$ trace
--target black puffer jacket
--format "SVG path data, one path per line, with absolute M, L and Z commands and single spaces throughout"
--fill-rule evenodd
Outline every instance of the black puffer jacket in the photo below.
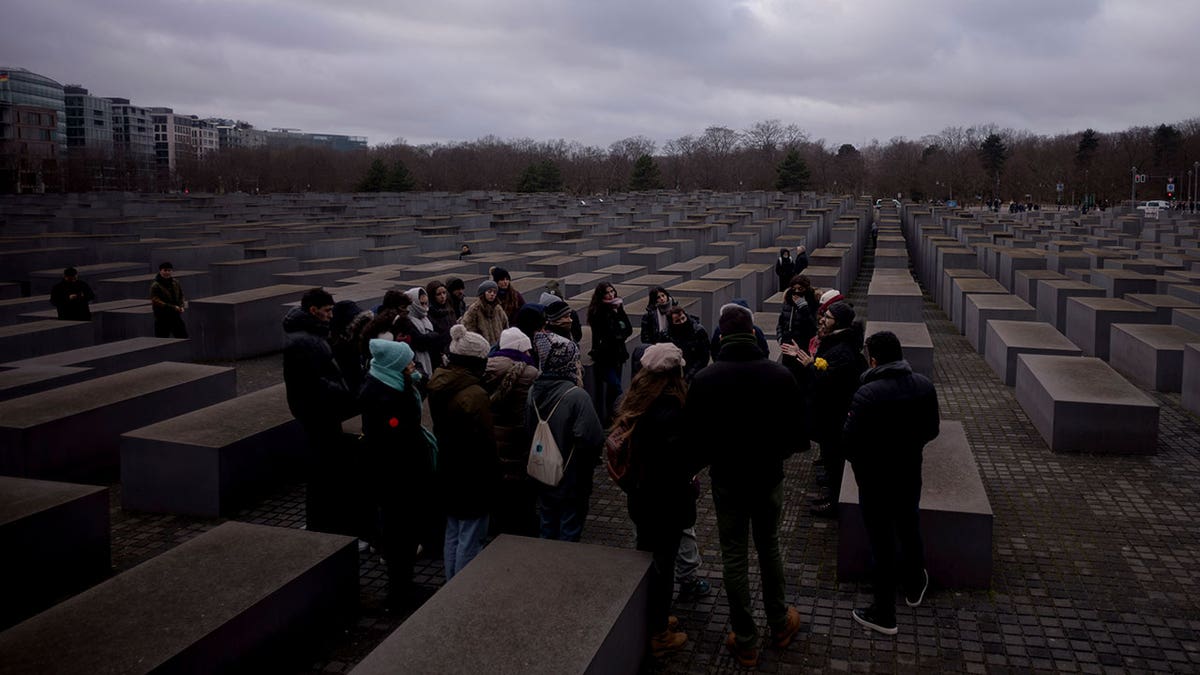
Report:
M 434 458 L 421 430 L 421 404 L 411 386 L 402 393 L 369 375 L 365 378 L 359 398 L 362 414 L 362 431 L 366 447 L 370 481 L 377 492 L 387 493 L 390 498 L 427 508 L 434 475 Z
M 818 443 L 835 442 L 840 440 L 846 416 L 852 398 L 859 385 L 859 378 L 868 366 L 862 354 L 863 332 L 861 324 L 856 324 L 844 329 L 838 330 L 822 338 L 815 358 L 826 360 L 826 367 L 820 370 L 816 365 L 816 360 L 804 370 L 803 376 L 810 382 L 812 439 Z
M 670 326 L 668 334 L 671 342 L 682 350 L 685 361 L 684 372 L 686 380 L 690 382 L 699 371 L 709 363 L 709 339 L 705 329 L 696 316 L 689 314 L 689 322 L 678 326 L 674 325 Z
M 696 448 L 688 445 L 684 437 L 684 423 L 682 405 L 673 396 L 659 396 L 638 419 L 630 440 L 630 450 L 640 480 L 628 496 L 628 506 L 631 519 L 640 527 L 649 527 L 651 523 L 663 529 L 683 529 L 694 525 L 696 517 L 696 501 L 691 482 L 693 476 L 702 468 L 703 460 Z
M 923 446 L 938 436 L 940 420 L 936 390 L 929 378 L 913 372 L 907 361 L 901 360 L 881 365 L 866 371 L 861 378 L 862 384 L 854 394 L 844 427 L 845 453 L 852 463 L 859 483 L 883 480 L 919 465 Z
M 328 340 L 329 327 L 301 308 L 295 306 L 285 316 L 282 323 L 286 335 L 283 355 L 286 392 L 289 408 L 296 419 L 306 428 L 327 428 L 334 424 L 339 424 L 354 412 L 355 398 L 348 389 L 341 372 L 333 357 L 333 352 Z
M 805 446 L 806 430 L 791 423 L 802 405 L 800 391 L 788 370 L 779 364 L 768 360 L 751 341 L 724 344 L 717 361 L 700 371 L 690 386 L 685 407 L 685 420 L 690 446 L 701 452 L 703 463 L 711 465 L 710 473 L 714 487 L 728 487 L 742 492 L 772 489 L 783 477 L 783 460 Z
M 626 341 L 632 334 L 632 326 L 623 307 L 618 307 L 614 309 L 605 307 L 593 317 L 589 317 L 590 322 L 595 321 L 591 326 L 592 347 L 589 353 L 595 363 L 607 366 L 618 366 L 628 360 L 629 356 Z
M 785 301 L 780 313 L 777 324 L 776 337 L 780 344 L 793 341 L 803 349 L 807 349 L 810 340 L 816 333 L 816 321 L 810 305 L 802 295 L 798 297 L 789 290 L 785 296 Z M 799 302 L 793 301 L 796 297 Z

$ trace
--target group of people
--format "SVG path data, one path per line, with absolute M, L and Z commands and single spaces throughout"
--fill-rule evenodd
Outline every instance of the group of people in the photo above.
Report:
M 883 634 L 896 634 L 895 591 L 901 585 L 908 606 L 920 605 L 929 585 L 918 524 L 922 448 L 939 433 L 937 394 L 928 379 L 912 371 L 894 334 L 882 331 L 865 340 L 850 303 L 834 289 L 818 293 L 803 275 L 794 275 L 776 333 L 784 356 L 775 363 L 760 346 L 750 309 L 734 303 L 722 306 L 718 327 L 721 345 L 712 364 L 690 372 L 683 348 L 671 340 L 658 340 L 641 353 L 641 366 L 619 406 L 613 430 L 633 428 L 629 435 L 628 510 L 637 530 L 637 547 L 653 554 L 650 594 L 651 650 L 658 655 L 682 648 L 688 638 L 670 613 L 674 566 L 682 535 L 696 521 L 697 471 L 709 467 L 731 626 L 725 645 L 741 664 L 752 668 L 758 661 L 759 638 L 751 607 L 748 549 L 752 537 L 757 554 L 771 647 L 781 650 L 789 645 L 800 626 L 800 614 L 786 603 L 784 567 L 778 533 L 784 506 L 784 461 L 816 442 L 820 447 L 824 490 L 811 507 L 815 515 L 835 515 L 844 462 L 851 461 L 859 487 L 862 511 L 875 562 L 873 604 L 853 611 L 854 621 Z M 653 307 L 667 303 L 652 296 Z

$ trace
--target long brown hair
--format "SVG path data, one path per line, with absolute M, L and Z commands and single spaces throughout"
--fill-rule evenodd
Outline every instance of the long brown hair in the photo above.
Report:
M 681 368 L 674 368 L 670 370 L 653 372 L 643 368 L 633 379 L 630 388 L 624 395 L 621 400 L 613 420 L 612 429 L 633 425 L 661 395 L 676 398 L 682 407 L 686 397 L 687 386 Z

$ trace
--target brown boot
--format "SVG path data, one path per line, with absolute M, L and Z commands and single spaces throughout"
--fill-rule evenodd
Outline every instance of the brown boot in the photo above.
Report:
M 669 628 L 658 633 L 652 635 L 650 643 L 652 655 L 657 658 L 674 651 L 680 651 L 688 639 L 687 634 L 681 631 L 673 631 Z
M 797 610 L 793 607 L 789 607 L 786 616 L 786 622 L 783 628 L 772 633 L 772 646 L 778 649 L 784 649 L 790 644 L 795 634 L 799 629 L 801 624 L 801 620 Z
M 759 654 L 757 647 L 743 648 L 737 647 L 736 634 L 732 631 L 728 634 L 725 645 L 742 667 L 752 668 L 757 666 Z

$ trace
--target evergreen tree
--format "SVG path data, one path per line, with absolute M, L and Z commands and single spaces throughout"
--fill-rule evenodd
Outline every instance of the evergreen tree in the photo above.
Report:
M 999 176 L 1008 157 L 1008 150 L 1001 137 L 994 133 L 989 135 L 981 144 L 978 151 L 981 163 L 986 172 L 995 177 L 995 196 L 999 198 Z
M 357 189 L 361 192 L 379 192 L 383 190 L 388 177 L 388 172 L 385 164 L 382 159 L 374 159 L 365 177 L 359 184 Z
M 393 164 L 382 189 L 389 192 L 403 192 L 412 190 L 415 185 L 415 180 L 402 160 L 396 160 Z
M 557 192 L 562 190 L 562 182 L 561 171 L 555 163 L 549 160 L 529 164 L 519 179 L 517 187 L 517 192 Z
M 649 154 L 643 154 L 635 161 L 630 181 L 630 189 L 634 191 L 662 189 L 661 174 L 658 165 Z
M 1099 139 L 1096 131 L 1088 127 L 1081 135 L 1077 148 L 1075 159 L 1076 165 L 1085 169 L 1090 168 L 1099 145 Z
M 778 178 L 776 184 L 776 189 L 786 192 L 801 192 L 807 188 L 810 176 L 808 168 L 796 149 L 789 149 L 788 153 L 777 168 Z

